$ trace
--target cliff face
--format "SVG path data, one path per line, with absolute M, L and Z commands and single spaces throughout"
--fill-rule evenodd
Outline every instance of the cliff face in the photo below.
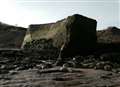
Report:
M 21 27 L 17 27 L 5 24 L 1 23 L 0 24 L 0 49 L 17 49 L 21 48 L 24 38 L 24 37 L 26 33 L 26 31 L 27 29 Z
M 58 48 L 62 48 L 61 47 L 64 43 L 64 51 L 69 51 L 69 55 L 71 51 L 71 53 L 73 53 L 78 50 L 84 50 L 82 49 L 87 50 L 89 47 L 89 49 L 95 45 L 96 43 L 97 38 L 96 37 L 96 24 L 97 24 L 96 20 L 91 19 L 83 16 L 82 15 L 74 14 L 76 15 L 69 16 L 66 18 L 62 20 L 58 21 L 55 23 L 46 24 L 34 25 L 30 25 L 29 28 L 32 40 L 45 39 L 52 39 L 53 43 L 54 46 Z
M 67 34 L 64 21 L 67 21 L 65 20 L 61 21 L 60 23 L 60 21 L 55 23 L 46 24 L 34 25 L 30 25 L 30 29 L 29 27 L 30 31 L 30 32 L 32 40 L 47 39 L 52 39 L 53 40 L 53 44 L 55 47 L 59 47 L 60 48 L 63 43 L 67 41 L 64 41 L 68 39 L 67 38 L 66 34 L 67 36 L 66 32 Z
M 98 43 L 120 43 L 120 29 L 116 27 L 108 27 L 107 29 L 98 31 L 97 33 Z

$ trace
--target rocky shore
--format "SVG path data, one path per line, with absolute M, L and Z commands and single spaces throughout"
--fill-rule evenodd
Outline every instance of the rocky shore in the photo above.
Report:
M 114 63 L 112 60 L 113 58 L 117 60 L 117 57 L 119 60 L 119 52 L 117 55 L 117 53 L 111 56 L 107 54 L 96 55 L 78 56 L 73 57 L 69 58 L 64 58 L 66 59 L 61 61 L 63 61 L 62 64 L 56 66 L 55 63 L 57 58 L 55 56 L 51 55 L 48 54 L 44 55 L 44 52 L 48 52 L 46 51 L 40 53 L 40 51 L 35 51 L 36 54 L 32 55 L 34 51 L 26 51 L 20 50 L 22 51 L 1 51 L 0 54 L 0 86 L 3 87 L 49 87 L 47 86 L 52 87 L 118 87 L 120 86 L 119 81 L 120 83 L 120 64 L 114 61 Z

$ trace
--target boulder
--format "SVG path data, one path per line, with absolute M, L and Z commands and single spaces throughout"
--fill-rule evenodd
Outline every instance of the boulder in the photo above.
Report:
M 63 49 L 61 58 L 62 57 L 72 56 L 77 54 L 79 53 L 83 54 L 81 53 L 86 53 L 91 52 L 91 47 L 92 49 L 94 45 L 95 46 L 97 38 L 96 40 L 96 24 L 97 24 L 96 20 L 89 18 L 78 14 L 74 14 L 76 15 L 69 16 L 66 18 L 61 20 L 54 23 L 42 24 L 33 24 L 29 26 L 29 30 L 31 35 L 31 39 L 33 40 L 46 39 L 50 39 L 54 42 L 51 43 L 56 47 L 60 49 L 63 45 L 64 46 Z
M 109 71 L 113 70 L 112 69 L 112 66 L 110 65 L 105 65 L 104 68 L 104 70 Z

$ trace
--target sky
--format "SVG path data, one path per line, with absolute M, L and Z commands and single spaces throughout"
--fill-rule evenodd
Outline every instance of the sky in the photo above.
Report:
M 58 20 L 60 20 L 67 17 L 67 16 L 75 14 L 80 14 L 97 20 L 97 28 L 98 30 L 107 28 L 109 26 L 115 26 L 120 28 L 120 0 L 0 0 L 0 21 L 11 25 L 15 25 L 24 27 L 28 27 L 31 24 L 41 24 L 46 23 L 55 22 Z

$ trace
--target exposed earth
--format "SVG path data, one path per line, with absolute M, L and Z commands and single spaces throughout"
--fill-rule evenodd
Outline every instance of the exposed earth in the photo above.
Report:
M 55 68 L 45 69 L 46 70 L 33 69 L 18 71 L 11 71 L 10 73 L 6 74 L 0 74 L 0 87 L 120 87 L 120 72 L 116 73 L 117 72 L 108 71 L 98 70 L 90 69 L 72 68 L 70 69 L 74 71 L 70 71 L 72 72 L 59 71 L 60 66 Z
M 106 57 L 102 55 L 96 59 L 96 57 L 91 55 L 87 56 L 77 56 L 72 59 L 70 59 L 72 58 L 65 60 L 61 66 L 57 65 L 59 66 L 54 65 L 56 60 L 50 60 L 52 58 L 47 59 L 40 55 L 39 56 L 36 54 L 37 57 L 33 56 L 35 55 L 24 56 L 19 52 L 14 55 L 13 57 L 13 54 L 15 54 L 15 52 L 1 52 L 0 63 L 0 87 L 120 87 L 120 67 L 119 63 L 114 63 L 110 61 L 106 61 L 105 59 Z M 108 56 L 107 55 L 108 60 L 110 60 Z M 119 56 L 114 58 L 118 58 L 119 60 Z M 41 60 L 42 57 L 45 60 Z

